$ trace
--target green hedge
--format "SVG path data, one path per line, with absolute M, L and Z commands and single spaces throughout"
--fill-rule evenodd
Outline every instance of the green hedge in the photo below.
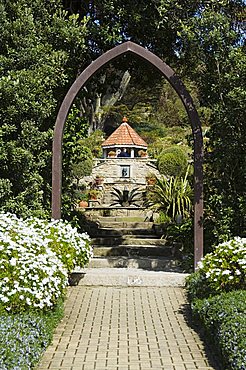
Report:
M 162 153 L 158 156 L 157 161 L 157 166 L 160 173 L 166 176 L 170 176 L 179 177 L 184 176 L 187 169 L 188 164 L 187 157 L 183 149 L 177 146 L 173 146 L 169 148 L 162 151 Z
M 224 370 L 246 370 L 246 290 L 237 291 L 225 293 L 204 299 L 195 299 L 192 303 L 192 311 L 195 317 L 204 327 L 207 334 L 218 349 L 221 356 L 223 367 Z

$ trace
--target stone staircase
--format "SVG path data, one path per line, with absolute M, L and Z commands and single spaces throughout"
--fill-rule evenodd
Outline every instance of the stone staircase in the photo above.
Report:
M 179 251 L 177 245 L 168 245 L 165 239 L 162 239 L 155 233 L 152 222 L 144 222 L 144 219 L 140 217 L 97 217 L 98 228 L 91 230 L 90 235 L 92 238 L 94 257 L 90 263 L 89 268 L 138 268 L 156 271 L 173 271 L 180 272 L 178 259 Z

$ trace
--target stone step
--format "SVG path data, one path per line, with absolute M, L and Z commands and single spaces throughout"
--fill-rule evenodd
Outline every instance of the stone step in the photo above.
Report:
M 143 236 L 150 235 L 148 236 L 158 237 L 153 233 L 153 229 L 151 227 L 150 229 L 146 228 L 141 229 L 137 228 L 119 228 L 115 229 L 111 228 L 100 228 L 96 230 L 95 231 L 95 235 L 92 235 L 92 237 L 114 236 L 130 235 L 134 235 L 138 236 L 139 235 Z
M 174 259 L 165 257 L 159 258 L 140 257 L 130 258 L 122 256 L 123 257 L 112 257 L 98 258 L 94 258 L 90 261 L 89 268 L 101 269 L 106 268 L 123 268 L 132 269 L 130 268 L 156 271 L 166 271 L 164 272 L 170 271 L 181 272 L 179 265 L 179 261 Z
M 118 268 L 116 267 L 112 268 L 99 265 L 99 268 L 83 268 L 83 276 L 78 285 L 89 286 L 110 286 L 129 287 L 133 286 L 163 287 L 171 286 L 176 287 L 181 287 L 185 286 L 185 280 L 188 275 L 179 270 L 175 265 L 173 266 L 166 267 L 166 271 L 159 270 L 151 271 L 153 269 L 148 266 L 152 264 L 156 267 L 155 261 L 152 260 L 147 263 L 143 260 L 134 260 L 128 261 L 128 268 Z M 138 268 L 131 268 L 130 264 L 138 266 Z M 104 261 L 104 265 L 109 264 L 109 261 Z M 145 266 L 147 268 L 139 268 L 139 265 Z M 80 269 L 77 273 L 81 273 Z
M 145 217 L 137 216 L 117 216 L 109 217 L 111 216 L 99 216 L 95 219 L 100 222 L 105 222 L 103 221 L 110 222 L 144 222 Z
M 98 221 L 101 228 L 109 228 L 118 229 L 127 228 L 134 229 L 132 228 L 147 229 L 151 229 L 153 225 L 153 223 L 151 222 L 142 222 L 124 221 L 121 222 L 117 221 L 112 221 L 104 220 Z
M 166 244 L 166 239 L 148 238 L 147 236 L 143 238 L 138 238 L 134 236 L 124 235 L 123 236 L 117 237 L 104 237 L 92 238 L 92 245 L 95 246 L 99 246 L 97 245 L 104 246 L 116 246 L 121 244 L 124 245 L 142 245 L 140 246 L 148 245 L 161 246 L 165 246 Z
M 117 257 L 141 257 L 171 257 L 179 253 L 171 246 L 159 246 L 149 245 L 145 246 L 139 245 L 119 245 L 114 247 L 108 246 L 94 247 L 93 250 L 94 257 L 108 257 L 112 256 Z

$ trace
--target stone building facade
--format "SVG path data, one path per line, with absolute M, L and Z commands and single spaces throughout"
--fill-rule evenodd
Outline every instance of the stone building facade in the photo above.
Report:
M 94 165 L 91 176 L 94 180 L 98 176 L 103 177 L 103 182 L 101 188 L 103 191 L 103 196 L 101 200 L 101 206 L 109 206 L 112 202 L 112 195 L 110 194 L 114 187 L 120 190 L 128 190 L 130 191 L 137 188 L 141 191 L 145 190 L 148 183 L 148 176 L 153 175 L 159 177 L 159 172 L 156 167 L 156 160 L 151 159 L 147 158 L 107 158 L 105 159 L 94 159 Z
M 109 207 L 114 201 L 112 193 L 115 189 L 125 194 L 130 192 L 135 189 L 140 193 L 146 191 L 146 187 L 151 176 L 155 178 L 160 176 L 156 166 L 156 160 L 148 158 L 147 149 L 147 144 L 127 122 L 127 118 L 125 116 L 122 123 L 102 144 L 103 154 L 103 158 L 94 160 L 94 164 L 91 176 L 83 179 L 84 183 L 88 186 L 101 191 L 101 197 L 94 201 L 90 202 L 90 207 Z M 139 206 L 143 206 L 143 199 L 139 202 Z M 95 181 L 100 178 L 104 178 L 102 182 Z

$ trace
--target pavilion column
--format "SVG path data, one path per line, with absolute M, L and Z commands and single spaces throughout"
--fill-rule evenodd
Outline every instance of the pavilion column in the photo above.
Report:
M 131 148 L 131 158 L 134 158 L 134 148 Z

